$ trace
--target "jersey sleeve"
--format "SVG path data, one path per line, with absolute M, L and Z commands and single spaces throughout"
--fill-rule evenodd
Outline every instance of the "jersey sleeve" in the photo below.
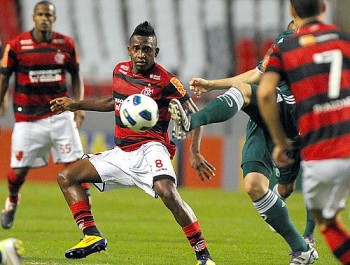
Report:
M 266 67 L 265 72 L 275 72 L 281 74 L 283 66 L 282 63 L 281 56 L 281 52 L 278 45 L 274 45 L 270 51 L 269 55 L 268 53 L 265 59 L 266 61 Z
M 72 38 L 67 38 L 67 41 L 69 46 L 68 50 L 69 49 L 70 58 L 69 62 L 67 66 L 68 71 L 72 74 L 75 74 L 79 72 L 79 55 L 77 47 L 75 43 Z
M 3 54 L 3 57 L 1 61 L 0 72 L 1 73 L 8 77 L 12 74 L 17 64 L 16 55 L 16 54 L 11 47 L 11 45 L 9 42 L 5 47 Z
M 190 97 L 183 85 L 181 81 L 174 75 L 170 76 L 169 77 L 169 82 L 167 86 L 165 87 L 163 91 L 163 95 L 168 99 L 177 99 L 182 103 L 188 100 Z

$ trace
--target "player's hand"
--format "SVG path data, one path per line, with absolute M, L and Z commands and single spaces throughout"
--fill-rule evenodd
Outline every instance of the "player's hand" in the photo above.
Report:
M 51 101 L 50 100 L 51 107 L 52 108 L 50 108 L 52 112 L 56 112 L 61 113 L 67 110 L 69 111 L 73 111 L 73 112 L 77 110 L 77 107 L 74 100 L 70 98 L 66 97 L 60 97 L 62 98 L 57 98 Z
M 192 79 L 189 83 L 190 90 L 194 92 L 198 98 L 199 97 L 200 97 L 202 93 L 205 93 L 211 91 L 211 89 L 209 86 L 209 81 L 205 79 L 201 78 L 192 78 Z
M 199 177 L 202 181 L 205 181 L 206 179 L 210 180 L 211 178 L 215 176 L 215 167 L 208 162 L 206 160 L 200 153 L 196 152 L 197 153 L 190 152 L 190 161 L 192 168 L 194 168 L 196 170 Z
M 274 147 L 272 157 L 273 155 L 273 159 L 278 167 L 283 167 L 294 163 L 294 159 L 290 158 L 288 155 L 289 151 L 290 151 L 293 149 L 291 141 L 288 139 L 285 140 L 279 143 L 276 143 Z
M 85 111 L 81 110 L 78 110 L 74 112 L 74 118 L 77 125 L 78 130 L 80 128 L 81 128 L 82 125 L 85 119 Z

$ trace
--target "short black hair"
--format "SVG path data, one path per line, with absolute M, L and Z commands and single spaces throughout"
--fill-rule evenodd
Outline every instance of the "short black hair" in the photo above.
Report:
M 141 36 L 145 36 L 147 37 L 152 36 L 156 37 L 156 35 L 154 29 L 151 24 L 147 21 L 144 21 L 144 22 L 138 25 L 134 30 L 134 31 L 131 36 L 130 39 L 134 36 L 136 35 Z
M 300 18 L 307 18 L 316 16 L 320 14 L 321 14 L 324 1 L 322 0 L 290 0 L 292 6 L 295 10 L 297 14 Z
M 36 10 L 39 5 L 49 5 L 53 6 L 55 14 L 56 12 L 56 8 L 54 4 L 50 1 L 49 1 L 43 0 L 45 1 L 41 1 L 36 4 L 34 8 L 34 14 Z

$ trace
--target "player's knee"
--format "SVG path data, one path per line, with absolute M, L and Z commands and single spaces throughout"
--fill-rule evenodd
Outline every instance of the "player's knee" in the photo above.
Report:
M 281 197 L 286 198 L 287 198 L 293 193 L 294 189 L 294 185 L 293 184 L 290 184 L 286 185 L 279 185 L 278 190 Z
M 70 182 L 70 178 L 69 171 L 65 169 L 63 170 L 59 173 L 58 173 L 57 177 L 57 181 L 60 187 L 69 186 Z

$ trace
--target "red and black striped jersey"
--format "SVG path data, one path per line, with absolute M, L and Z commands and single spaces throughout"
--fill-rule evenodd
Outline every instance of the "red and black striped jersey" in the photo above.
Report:
M 115 119 L 116 123 L 115 130 L 115 144 L 119 147 L 126 151 L 130 151 L 135 150 L 145 143 L 152 141 L 160 142 L 166 146 L 172 158 L 175 153 L 175 144 L 170 141 L 168 133 L 169 122 L 171 118 L 168 111 L 168 107 L 170 100 L 175 98 L 183 102 L 189 99 L 189 96 L 181 83 L 177 77 L 167 71 L 160 64 L 154 64 L 146 74 L 136 74 L 132 72 L 132 61 L 117 64 L 113 72 L 113 95 L 115 102 Z M 156 125 L 150 130 L 143 132 L 135 132 L 123 125 L 120 119 L 119 110 L 121 104 L 125 98 L 133 94 L 144 94 L 154 99 L 158 105 L 159 111 L 159 119 Z
M 15 89 L 13 97 L 13 106 L 16 122 L 27 121 L 35 121 L 53 115 L 50 109 L 50 101 L 55 98 L 68 95 L 66 83 L 66 72 L 77 73 L 79 69 L 78 55 L 76 50 L 74 41 L 69 37 L 53 31 L 53 36 L 50 42 L 45 42 L 37 43 L 33 37 L 32 30 L 21 34 L 15 38 L 9 41 L 5 48 L 1 64 L 0 72 L 8 77 L 15 71 Z
M 269 58 L 266 72 L 277 72 L 287 81 L 296 100 L 297 108 L 298 127 L 303 139 L 303 146 L 302 155 L 304 160 L 315 160 L 350 157 L 350 41 L 350 35 L 341 31 L 334 25 L 317 22 L 313 22 L 306 25 L 280 45 L 276 46 Z

